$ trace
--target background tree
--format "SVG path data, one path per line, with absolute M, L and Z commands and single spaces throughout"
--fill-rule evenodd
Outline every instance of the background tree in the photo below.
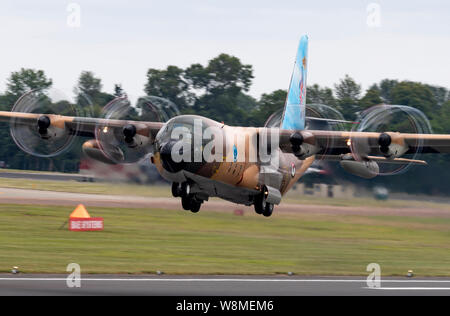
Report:
M 450 95 L 449 90 L 443 87 L 436 86 L 430 85 L 425 85 L 426 87 L 430 89 L 433 94 L 435 100 L 438 107 L 440 107 L 446 102 L 450 100 Z
M 16 72 L 12 72 L 10 76 L 7 80 L 7 87 L 6 94 L 12 95 L 18 97 L 29 91 L 36 89 L 40 89 L 44 90 L 49 88 L 52 84 L 52 80 L 47 78 L 43 70 L 38 70 L 21 68 L 21 70 Z
M 209 61 L 208 65 L 206 69 L 208 81 L 207 82 L 208 91 L 213 92 L 224 92 L 237 94 L 242 91 L 248 91 L 251 85 L 253 77 L 253 70 L 251 65 L 245 65 L 236 57 L 225 54 L 220 54 L 219 56 Z
M 433 117 L 432 123 L 433 127 L 433 132 L 437 133 L 444 134 L 450 133 L 450 101 L 448 101 L 443 104 L 439 110 Z
M 268 94 L 263 94 L 258 102 L 258 107 L 254 114 L 257 124 L 256 126 L 262 126 L 269 117 L 275 112 L 283 108 L 287 97 L 287 91 L 279 89 L 272 92 Z
M 382 104 L 383 102 L 382 98 L 381 97 L 379 88 L 375 85 L 373 85 L 366 91 L 365 95 L 361 98 L 360 103 L 360 109 L 363 110 L 375 105 Z
M 166 98 L 176 104 L 179 108 L 181 110 L 185 109 L 189 103 L 189 86 L 184 77 L 184 70 L 176 66 L 168 66 L 165 70 L 149 69 L 147 72 L 147 81 L 144 89 L 146 94 Z
M 80 75 L 79 79 L 78 80 L 77 88 L 79 93 L 83 93 L 89 95 L 93 97 L 96 93 L 100 92 L 102 88 L 101 79 L 95 77 L 93 72 L 89 71 L 83 71 Z
M 354 81 L 349 75 L 345 75 L 345 77 L 339 81 L 339 83 L 334 85 L 338 108 L 345 118 L 352 120 L 356 117 L 356 113 L 360 110 L 359 105 L 359 99 L 361 92 L 361 86 Z
M 223 121 L 228 124 L 245 125 L 251 124 L 251 115 L 256 107 L 256 100 L 245 94 L 250 88 L 253 77 L 252 65 L 245 65 L 236 57 L 225 54 L 222 54 L 209 61 L 206 68 L 199 64 L 194 64 L 187 68 L 184 74 L 189 86 L 190 91 L 195 95 L 195 100 L 193 106 L 186 111 L 189 113 L 194 113 L 212 118 L 218 121 Z
M 420 83 L 414 82 L 405 81 L 397 83 L 390 92 L 390 96 L 393 104 L 404 105 L 414 107 L 420 110 L 429 115 L 435 111 L 439 111 L 439 106 L 438 106 L 433 94 L 432 90 L 427 86 Z
M 82 113 L 79 114 L 82 116 L 99 116 L 103 107 L 112 100 L 114 99 L 114 96 L 110 94 L 102 92 L 102 86 L 101 79 L 96 77 L 93 72 L 89 71 L 82 71 L 79 77 L 76 87 L 74 88 L 74 92 L 76 96 L 77 105 L 81 108 Z
M 380 83 L 379 85 L 380 95 L 383 100 L 386 104 L 392 104 L 392 99 L 391 92 L 394 87 L 398 84 L 398 80 L 383 79 Z
M 325 87 L 321 87 L 317 84 L 313 84 L 312 86 L 308 86 L 307 89 L 307 103 L 311 104 L 314 103 L 318 104 L 322 104 L 334 107 L 338 104 L 333 94 L 333 92 L 331 88 Z

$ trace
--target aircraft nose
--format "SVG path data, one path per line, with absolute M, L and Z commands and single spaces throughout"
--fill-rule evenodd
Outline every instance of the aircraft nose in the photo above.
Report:
M 162 162 L 162 164 L 163 168 L 169 172 L 174 173 L 179 171 L 183 169 L 184 165 L 183 161 L 179 162 L 175 162 L 173 159 L 172 154 L 173 147 L 176 143 L 172 141 L 169 141 L 161 146 L 160 149 L 160 155 Z M 181 149 L 182 151 L 182 147 L 180 150 L 180 154 L 182 154 Z

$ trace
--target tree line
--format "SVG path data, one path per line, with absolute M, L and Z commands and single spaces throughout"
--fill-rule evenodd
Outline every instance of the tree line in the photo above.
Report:
M 163 69 L 148 69 L 143 90 L 146 95 L 156 96 L 168 99 L 176 104 L 181 114 L 198 114 L 230 125 L 243 126 L 262 126 L 268 117 L 276 111 L 283 108 L 286 98 L 287 90 L 277 90 L 262 94 L 258 100 L 248 94 L 254 77 L 252 65 L 242 63 L 239 58 L 226 54 L 221 54 L 204 64 L 196 63 L 184 68 L 171 65 Z M 328 105 L 342 113 L 345 119 L 355 120 L 359 112 L 378 104 L 393 104 L 406 105 L 419 109 L 428 117 L 434 133 L 450 133 L 450 97 L 448 88 L 417 82 L 385 79 L 373 84 L 365 91 L 354 79 L 347 75 L 331 87 L 312 84 L 307 87 L 307 103 L 316 103 Z M 418 167 L 401 176 L 388 177 L 380 177 L 370 183 L 336 171 L 339 176 L 370 185 L 374 183 L 385 183 L 393 189 L 414 192 L 450 194 L 450 187 L 446 185 L 450 178 L 450 160 L 448 155 L 426 157 L 431 166 L 424 168 Z M 81 152 L 80 146 L 85 140 L 81 139 L 69 150 L 60 156 L 51 158 L 36 158 L 21 152 L 9 135 L 9 125 L 2 123 L 0 127 L 0 161 L 4 161 L 10 168 L 72 172 L 78 171 Z M 103 106 L 116 97 L 123 96 L 127 94 L 118 82 L 112 91 L 104 91 L 101 79 L 90 71 L 82 71 L 73 91 L 78 108 L 87 110 L 81 115 L 92 116 L 99 116 Z M 10 74 L 7 80 L 6 90 L 0 94 L 0 110 L 9 111 L 20 96 L 30 90 L 52 88 L 53 82 L 43 70 L 27 69 L 23 68 Z

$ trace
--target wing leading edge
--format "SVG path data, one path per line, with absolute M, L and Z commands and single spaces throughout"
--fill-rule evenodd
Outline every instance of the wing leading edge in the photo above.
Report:
M 99 128 L 123 128 L 128 125 L 133 125 L 138 127 L 138 134 L 144 134 L 142 136 L 155 137 L 157 133 L 162 127 L 164 123 L 158 122 L 147 122 L 123 120 L 103 119 L 99 118 L 79 117 L 65 116 L 50 114 L 42 114 L 30 113 L 12 112 L 0 111 L 0 122 L 13 122 L 16 124 L 30 125 L 28 126 L 37 125 L 40 117 L 49 117 L 51 126 L 62 129 L 66 129 L 70 133 L 79 136 L 95 137 L 95 130 Z
M 301 131 L 280 130 L 280 148 L 285 152 L 298 153 L 305 150 L 301 147 L 314 147 L 310 153 L 317 155 L 337 156 L 339 155 L 357 152 L 363 156 L 379 156 L 397 158 L 405 154 L 420 152 L 423 153 L 450 153 L 450 135 L 444 134 L 418 134 L 385 132 L 387 133 L 363 132 L 321 131 L 308 130 Z

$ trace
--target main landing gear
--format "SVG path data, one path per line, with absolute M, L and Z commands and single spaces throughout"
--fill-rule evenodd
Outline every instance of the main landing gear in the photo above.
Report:
M 256 196 L 255 195 L 254 203 L 254 207 L 255 211 L 257 214 L 261 214 L 266 217 L 270 217 L 272 215 L 274 207 L 274 204 L 272 204 L 266 201 L 266 197 L 267 195 L 265 191 L 264 191 Z
M 197 213 L 200 209 L 201 205 L 204 201 L 197 198 L 196 198 L 195 194 L 191 193 L 191 187 L 189 183 L 185 182 L 181 183 L 181 184 L 175 182 L 173 183 L 172 184 L 172 195 L 175 197 L 181 197 L 182 206 L 184 210 L 189 210 L 194 213 Z

